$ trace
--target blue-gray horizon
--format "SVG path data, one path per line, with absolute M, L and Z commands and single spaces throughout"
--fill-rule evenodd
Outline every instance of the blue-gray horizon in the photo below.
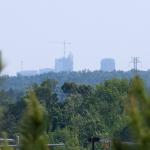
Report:
M 150 61 L 149 57 L 150 51 L 150 22 L 149 18 L 150 10 L 150 1 L 146 0 L 134 0 L 132 1 L 128 0 L 124 1 L 116 0 L 108 0 L 104 1 L 98 0 L 54 0 L 27 0 L 23 1 L 17 0 L 6 0 L 4 1 L 0 0 L 0 18 L 1 22 L 0 27 L 0 48 L 3 51 L 5 67 L 4 72 L 5 74 L 14 75 L 21 70 L 23 61 L 23 70 L 38 70 L 42 68 L 54 68 L 55 59 L 63 56 L 64 52 L 62 44 L 53 44 L 49 41 L 63 42 L 65 40 L 71 42 L 71 46 L 66 45 L 66 53 L 72 52 L 74 56 L 74 69 L 75 71 L 87 69 L 92 70 L 100 70 L 100 61 L 104 58 L 114 58 L 116 62 L 116 70 L 130 70 L 132 66 L 130 63 L 132 56 L 139 56 L 142 63 L 138 66 L 142 70 L 146 70 L 150 68 Z

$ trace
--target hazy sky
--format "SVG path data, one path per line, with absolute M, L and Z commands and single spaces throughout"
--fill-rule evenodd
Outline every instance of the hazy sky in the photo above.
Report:
M 116 59 L 116 63 L 117 69 L 123 70 L 127 70 L 132 67 L 129 63 L 132 56 L 137 56 L 141 57 L 142 64 L 140 66 L 141 69 L 146 69 L 150 68 L 150 0 L 0 0 L 0 47 L 3 51 L 5 64 L 6 64 L 5 73 L 15 74 L 15 72 L 20 70 L 20 62 L 24 61 L 24 69 L 36 69 L 48 67 L 53 68 L 55 57 L 59 57 L 63 55 L 63 46 L 55 43 L 51 43 L 51 41 L 68 41 L 72 43 L 71 47 L 68 46 L 67 51 L 71 50 L 74 56 L 74 64 L 75 70 L 89 69 L 94 70 L 100 68 L 99 64 L 101 59 L 107 57 L 112 57 Z

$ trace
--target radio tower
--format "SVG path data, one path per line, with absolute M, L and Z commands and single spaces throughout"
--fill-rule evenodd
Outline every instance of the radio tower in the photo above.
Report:
M 137 74 L 138 69 L 138 65 L 140 62 L 141 64 L 140 59 L 139 57 L 133 57 L 131 62 L 133 65 L 133 69 Z

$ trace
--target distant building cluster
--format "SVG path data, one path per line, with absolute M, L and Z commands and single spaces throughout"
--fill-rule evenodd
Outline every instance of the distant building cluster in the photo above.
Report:
M 115 64 L 115 60 L 111 58 L 104 58 L 106 59 L 102 59 L 101 62 L 101 71 L 106 72 L 111 72 L 116 70 Z
M 39 73 L 35 70 L 24 70 L 26 71 L 21 71 L 17 73 L 17 76 L 34 76 L 38 74 Z
M 56 70 L 48 68 L 44 68 L 39 70 L 39 74 L 45 74 L 50 72 L 54 72 Z
M 16 74 L 19 76 L 32 76 L 44 74 L 51 72 L 72 72 L 73 70 L 73 56 L 74 55 L 70 54 L 67 56 L 63 56 L 65 57 L 55 59 L 55 67 L 54 69 L 46 68 L 40 69 L 39 71 L 33 70 L 27 70 L 21 71 Z M 105 58 L 101 60 L 100 66 L 100 70 L 104 72 L 111 72 L 116 70 L 115 61 L 114 59 L 110 58 Z
M 70 54 L 66 57 L 65 56 L 61 58 L 55 59 L 55 69 L 46 68 L 42 69 L 38 70 L 40 71 L 32 70 L 27 70 L 21 71 L 17 73 L 17 76 L 32 76 L 44 74 L 51 72 L 72 72 L 73 70 L 73 56 L 74 55 Z
M 45 68 L 43 69 L 38 70 L 40 71 L 34 70 L 27 70 L 21 71 L 17 73 L 17 76 L 24 76 L 28 77 L 33 76 L 45 74 L 50 72 L 54 72 L 54 69 Z

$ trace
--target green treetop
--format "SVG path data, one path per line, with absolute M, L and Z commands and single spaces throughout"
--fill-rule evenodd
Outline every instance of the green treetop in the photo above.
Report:
M 46 117 L 44 109 L 40 103 L 38 101 L 33 91 L 31 91 L 28 96 L 27 101 L 27 107 L 25 112 L 24 115 L 22 122 L 21 131 L 21 150 L 47 150 L 47 145 L 46 147 L 47 141 L 46 134 Z

